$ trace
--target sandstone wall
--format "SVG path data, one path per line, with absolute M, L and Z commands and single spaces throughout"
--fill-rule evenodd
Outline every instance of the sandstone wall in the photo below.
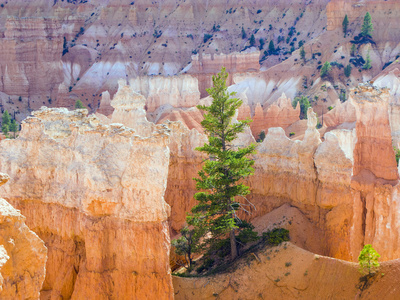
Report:
M 176 108 L 189 108 L 197 105 L 200 99 L 200 94 L 198 86 L 198 81 L 196 78 L 189 75 L 181 75 L 169 77 L 157 76 L 153 77 L 147 76 L 140 77 L 130 80 L 130 84 L 136 92 L 145 96 L 147 111 L 151 113 L 161 106 L 168 104 Z
M 0 296 L 1 299 L 38 299 L 40 295 L 40 291 L 42 287 L 46 272 L 45 268 L 47 257 L 47 249 L 41 239 L 25 225 L 25 217 L 19 211 L 15 209 L 5 200 L 0 197 Z M 8 175 L 0 173 L 0 185 L 6 183 L 9 179 Z
M 253 121 L 250 125 L 252 132 L 254 136 L 258 136 L 262 130 L 263 131 L 267 132 L 269 128 L 276 127 L 280 127 L 285 129 L 292 124 L 299 120 L 300 112 L 300 106 L 298 103 L 295 109 L 292 106 L 290 98 L 287 98 L 285 94 L 281 94 L 283 95 L 275 102 L 263 110 L 260 104 L 261 103 L 257 103 L 254 114 Z
M 65 109 L 52 109 L 42 108 L 22 124 L 22 130 L 18 139 L 2 141 L 0 145 L 1 169 L 13 175 L 12 183 L 2 189 L 2 194 L 26 215 L 28 224 L 45 242 L 49 250 L 46 268 L 46 277 L 43 287 L 44 293 L 52 298 L 97 299 L 173 299 L 169 263 L 170 240 L 167 220 L 170 209 L 164 200 L 169 161 L 168 130 L 161 126 L 156 127 L 154 133 L 146 137 L 138 136 L 134 130 L 119 124 L 103 125 L 96 116 L 86 116 L 87 110 L 69 112 Z M 121 87 L 119 96 L 113 99 L 123 109 L 125 88 Z
M 377 90 L 370 86 L 366 85 L 361 85 L 357 88 L 352 90 L 350 97 L 351 104 L 355 107 L 357 120 L 356 125 L 356 129 L 358 142 L 357 142 L 354 154 L 355 161 L 354 164 L 354 175 L 358 175 L 358 173 L 365 169 L 373 173 L 376 177 L 391 181 L 398 179 L 398 172 L 393 149 L 392 144 L 391 130 L 389 120 L 389 101 L 390 96 L 388 90 Z

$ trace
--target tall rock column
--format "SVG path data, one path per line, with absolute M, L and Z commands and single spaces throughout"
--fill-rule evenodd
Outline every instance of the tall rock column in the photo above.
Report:
M 87 116 L 87 110 L 48 109 L 44 107 L 22 123 L 22 130 L 18 139 L 1 141 L 0 147 L 0 169 L 9 173 L 12 177 L 10 185 L 4 186 L 1 193 L 26 216 L 27 223 L 45 242 L 49 252 L 42 294 L 53 299 L 173 299 L 173 290 L 169 262 L 170 243 L 168 225 L 169 207 L 164 200 L 169 165 L 168 130 L 162 126 L 156 126 L 152 134 L 145 137 L 138 136 L 134 129 L 118 124 L 103 125 L 96 116 Z
M 388 113 L 389 93 L 387 89 L 377 89 L 368 84 L 362 84 L 351 91 L 350 100 L 356 110 L 356 116 L 357 120 L 356 127 L 357 142 L 354 151 L 354 174 L 351 184 L 354 194 L 351 247 L 352 256 L 355 260 L 364 244 L 371 244 L 380 253 L 383 260 L 400 258 L 400 251 L 397 246 L 399 242 L 400 222 L 398 214 L 398 208 L 400 203 L 397 165 L 392 145 L 392 139 Z
M 389 98 L 389 91 L 385 89 L 380 90 L 373 87 L 368 84 L 364 84 L 352 90 L 350 96 L 350 100 L 356 110 L 356 123 L 357 141 L 354 152 L 354 176 L 358 175 L 364 170 L 368 171 L 378 178 L 390 181 L 398 180 L 398 171 L 392 144 L 391 130 L 389 120 L 388 110 Z

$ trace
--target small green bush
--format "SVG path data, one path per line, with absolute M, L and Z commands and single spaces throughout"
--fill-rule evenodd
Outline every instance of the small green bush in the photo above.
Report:
M 295 132 L 290 132 L 289 135 L 290 137 L 295 135 Z
M 396 147 L 393 147 L 395 154 L 397 164 L 399 164 L 400 156 L 400 149 Z
M 212 34 L 204 34 L 204 37 L 203 40 L 205 44 L 211 37 L 212 39 Z
M 262 236 L 263 240 L 267 242 L 268 244 L 276 246 L 280 244 L 285 241 L 289 241 L 289 230 L 282 228 L 276 228 L 271 231 L 265 232 L 264 232 Z

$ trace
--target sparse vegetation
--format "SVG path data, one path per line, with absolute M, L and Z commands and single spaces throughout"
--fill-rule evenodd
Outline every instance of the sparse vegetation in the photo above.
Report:
M 252 34 L 249 41 L 250 45 L 250 47 L 253 47 L 255 44 L 255 39 L 254 34 Z
M 343 30 L 344 36 L 345 37 L 346 37 L 348 28 L 349 22 L 347 14 L 346 14 L 342 23 Z
M 77 99 L 79 100 L 76 100 L 75 105 L 75 109 L 82 109 L 86 108 L 81 101 L 82 100 Z
M 395 154 L 397 165 L 399 164 L 400 154 L 400 149 L 396 147 L 393 147 Z
M 369 55 L 369 51 L 368 49 L 367 55 L 365 60 L 365 64 L 363 65 L 363 69 L 366 70 L 368 70 L 372 68 L 370 54 Z
M 331 70 L 331 64 L 329 62 L 325 62 L 321 69 L 320 74 L 321 78 L 324 78 L 328 76 Z
M 213 35 L 211 34 L 204 34 L 203 41 L 205 43 L 210 39 L 211 39 Z
M 8 132 L 10 131 L 11 119 L 11 118 L 7 110 L 5 110 L 2 116 L 2 131 L 5 136 L 7 136 Z
M 296 108 L 298 101 L 300 105 L 300 119 L 307 119 L 307 111 L 309 107 L 311 107 L 308 97 L 304 96 L 300 96 L 302 97 L 295 97 L 292 103 L 293 108 Z
M 266 136 L 264 129 L 263 131 L 261 131 L 258 137 L 257 142 L 263 142 Z
M 246 39 L 247 37 L 247 35 L 243 27 L 242 26 L 242 31 L 241 36 L 242 34 L 242 39 Z
M 19 124 L 13 119 L 12 119 L 10 124 L 9 127 L 9 131 L 14 133 L 14 136 L 13 136 L 15 140 L 16 134 L 17 133 L 19 128 Z
M 350 54 L 351 56 L 355 56 L 356 54 L 356 45 L 354 44 L 352 44 Z
M 358 258 L 360 268 L 359 269 L 361 274 L 366 274 L 370 275 L 374 273 L 378 270 L 380 265 L 378 261 L 378 260 L 380 256 L 372 246 L 373 245 L 367 244 L 362 249 Z
M 271 231 L 265 232 L 262 235 L 263 240 L 267 242 L 269 245 L 273 245 L 276 246 L 282 243 L 282 242 L 289 241 L 289 230 L 282 228 L 276 228 Z
M 363 26 L 362 24 L 361 34 L 363 37 L 367 37 L 371 38 L 372 33 L 374 29 L 373 27 L 371 15 L 367 12 L 364 17 Z
M 301 46 L 300 51 L 300 55 L 301 59 L 305 62 L 305 58 L 306 54 L 304 47 L 305 46 Z
M 276 51 L 273 40 L 271 40 L 268 47 L 268 51 L 270 55 L 272 55 L 276 53 Z
M 262 50 L 264 46 L 265 42 L 266 41 L 262 38 L 260 38 L 259 43 L 260 43 L 259 50 Z
M 344 71 L 344 75 L 348 78 L 351 76 L 351 72 L 352 68 L 350 64 L 349 64 L 345 67 Z

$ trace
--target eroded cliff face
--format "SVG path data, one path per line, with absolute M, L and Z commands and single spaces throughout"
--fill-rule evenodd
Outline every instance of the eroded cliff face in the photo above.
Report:
M 258 136 L 262 130 L 263 131 L 267 132 L 269 128 L 276 127 L 280 127 L 286 129 L 290 125 L 294 123 L 299 120 L 300 112 L 300 107 L 299 102 L 295 108 L 292 107 L 291 99 L 289 98 L 283 93 L 281 97 L 275 102 L 269 106 L 264 111 L 259 103 L 256 105 L 254 114 L 253 121 L 250 125 L 254 136 Z
M 0 146 L 1 169 L 13 175 L 10 184 L 2 189 L 2 194 L 26 216 L 28 225 L 45 241 L 48 251 L 48 256 L 43 294 L 51 298 L 94 299 L 146 299 L 150 298 L 173 299 L 169 263 L 170 240 L 167 220 L 170 209 L 164 198 L 169 164 L 168 131 L 164 126 L 155 126 L 155 131 L 147 137 L 136 135 L 135 130 L 119 124 L 104 125 L 93 115 L 87 117 L 87 110 L 69 111 L 65 109 L 42 109 L 24 121 L 19 139 L 3 141 Z M 116 111 L 135 105 L 126 103 L 125 90 L 122 86 L 114 101 Z
M 120 0 L 60 1 L 16 0 L 3 3 L 0 13 L 0 46 L 1 52 L 0 73 L 3 77 L 0 84 L 1 97 L 3 108 L 16 113 L 19 122 L 42 105 L 72 108 L 76 100 L 80 99 L 93 112 L 98 108 L 104 91 L 108 90 L 113 97 L 118 88 L 117 80 L 121 78 L 129 79 L 147 75 L 158 75 L 169 76 L 189 72 L 198 79 L 201 96 L 205 96 L 205 89 L 211 85 L 211 75 L 224 66 L 233 74 L 259 71 L 260 50 L 260 39 L 276 41 L 281 29 L 294 25 L 307 30 L 298 30 L 297 40 L 308 41 L 322 33 L 326 22 L 325 9 L 328 0 L 322 0 L 308 3 L 288 1 L 253 1 L 251 6 L 243 6 L 242 1 L 183 1 L 167 0 L 163 2 Z M 281 63 L 281 58 L 266 57 L 266 65 L 271 66 Z M 250 51 L 249 39 L 251 34 L 255 34 L 256 46 Z M 242 26 L 246 32 L 247 37 L 242 39 Z M 199 54 L 199 59 L 192 58 L 192 54 Z M 213 35 L 206 42 L 205 35 Z
M 5 200 L 0 197 L 0 299 L 38 299 L 45 277 L 45 268 L 47 257 L 47 249 L 41 239 L 25 225 L 25 217 L 19 211 L 15 209 Z M 0 186 L 6 183 L 9 179 L 8 175 L 0 173 Z

